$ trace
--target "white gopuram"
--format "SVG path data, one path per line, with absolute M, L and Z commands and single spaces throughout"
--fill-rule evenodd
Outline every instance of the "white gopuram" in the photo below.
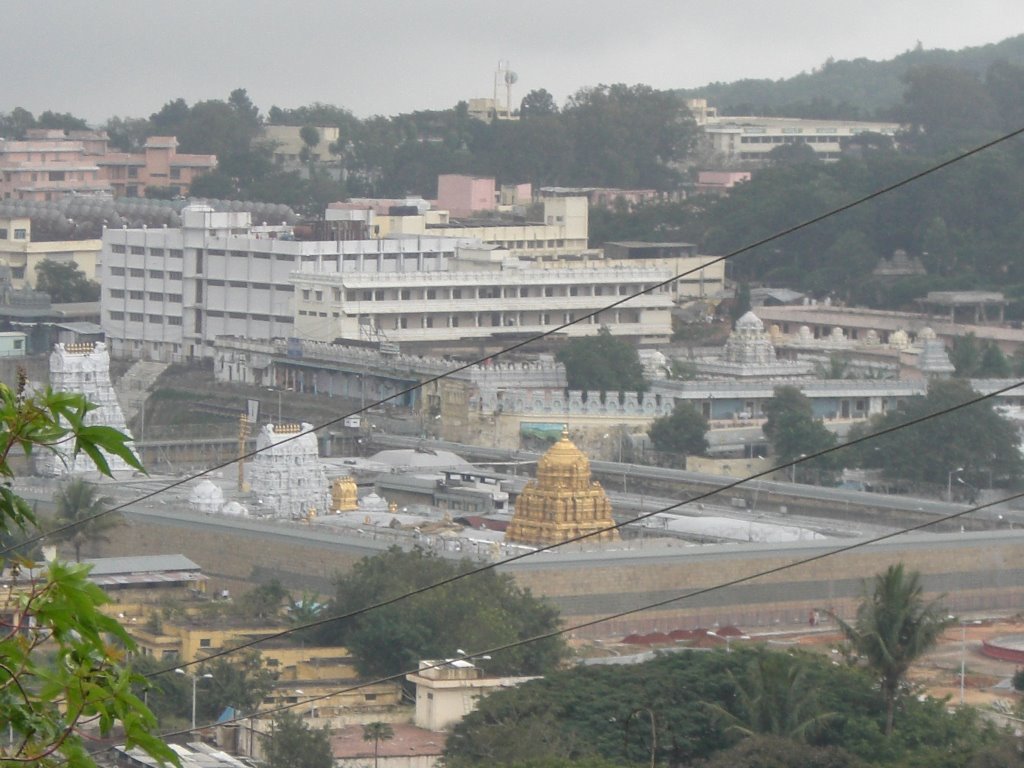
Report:
M 123 413 L 110 379 L 110 357 L 106 346 L 102 341 L 67 344 L 56 344 L 49 360 L 50 385 L 53 390 L 80 393 L 91 403 L 97 407 L 85 416 L 85 425 L 108 425 L 129 435 Z M 69 441 L 55 447 L 54 451 L 41 451 L 36 454 L 36 470 L 40 475 L 59 476 L 98 471 L 94 463 L 85 453 L 73 454 L 73 442 Z M 132 467 L 118 457 L 106 454 L 111 471 L 133 471 Z
M 318 441 L 310 423 L 279 425 L 268 424 L 261 429 L 257 437 L 256 446 L 258 451 L 249 465 L 249 482 L 252 493 L 259 501 L 257 508 L 260 514 L 281 518 L 304 518 L 317 514 L 326 514 L 330 509 L 330 490 L 325 471 L 319 459 Z

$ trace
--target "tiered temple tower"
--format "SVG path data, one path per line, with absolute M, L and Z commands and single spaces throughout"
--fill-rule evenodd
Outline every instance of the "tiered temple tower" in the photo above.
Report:
M 110 358 L 105 344 L 100 341 L 68 344 L 56 344 L 49 360 L 50 384 L 52 390 L 81 393 L 91 403 L 98 407 L 86 414 L 84 421 L 86 426 L 101 425 L 110 426 L 128 435 L 125 418 L 110 379 Z M 43 475 L 56 476 L 97 471 L 94 462 L 83 453 L 72 456 L 73 442 L 57 444 L 54 451 L 39 451 L 36 455 L 36 471 Z M 112 471 L 133 471 L 132 467 L 118 457 L 107 454 L 108 463 Z
M 505 542 L 538 546 L 559 543 L 580 535 L 611 527 L 614 523 L 608 498 L 600 483 L 591 480 L 589 460 L 569 439 L 567 429 L 563 429 L 562 438 L 538 461 L 537 478 L 528 483 L 518 498 L 514 515 L 505 535 Z M 607 541 L 619 539 L 617 531 L 610 530 L 592 536 L 587 541 Z
M 255 504 L 255 513 L 283 518 L 304 518 L 314 514 L 323 514 L 328 510 L 330 499 L 329 487 L 324 469 L 319 460 L 318 444 L 311 423 L 281 425 L 266 424 L 257 436 L 257 453 L 253 456 L 249 478 L 252 493 L 262 502 Z

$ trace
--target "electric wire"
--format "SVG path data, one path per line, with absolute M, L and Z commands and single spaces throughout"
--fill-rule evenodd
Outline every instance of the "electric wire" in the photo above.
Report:
M 1023 134 L 1023 127 L 985 142 L 945 160 L 813 217 L 764 237 L 721 256 L 715 257 L 700 265 L 622 297 L 604 306 L 490 354 L 462 364 L 398 391 L 389 396 L 312 427 L 314 433 L 343 422 L 346 418 L 363 413 L 490 360 L 506 355 L 624 304 L 637 297 L 667 286 L 680 279 L 802 230 L 934 174 L 948 167 Z M 16 548 L 35 543 L 50 535 L 79 527 L 105 515 L 120 511 L 131 505 L 145 501 L 163 493 L 252 457 L 271 447 L 256 449 L 192 474 L 123 503 L 84 518 L 35 535 L 17 544 L 0 549 L 0 557 Z M 301 432 L 278 441 L 275 446 L 297 439 Z
M 202 664 L 266 642 L 283 638 L 293 633 L 355 618 L 370 612 L 484 572 L 499 568 L 534 555 L 619 529 L 659 514 L 670 512 L 683 506 L 701 501 L 774 473 L 875 439 L 949 414 L 989 400 L 1024 386 L 1024 381 L 1016 381 L 1011 384 L 946 408 L 914 418 L 792 460 L 730 482 L 712 490 L 636 516 L 599 529 L 578 535 L 561 542 L 545 545 L 530 551 L 519 553 L 501 560 L 483 564 L 477 567 L 339 616 L 326 617 L 284 629 L 277 633 L 262 636 L 210 654 L 203 658 L 182 663 L 146 674 L 149 679 L 177 669 Z M 931 526 L 940 520 L 926 523 Z
M 411 674 L 440 667 L 453 661 L 467 661 L 486 655 L 491 655 L 601 624 L 610 621 L 726 589 L 875 544 L 890 539 L 940 524 L 947 523 L 967 515 L 998 505 L 1024 498 L 1024 491 L 895 531 L 865 539 L 743 576 L 601 617 L 489 648 L 460 655 L 428 665 L 363 682 L 291 703 L 287 703 L 255 714 L 198 726 L 195 730 L 263 718 L 298 707 L 383 683 L 401 680 Z M 161 734 L 162 739 L 194 732 L 191 727 Z

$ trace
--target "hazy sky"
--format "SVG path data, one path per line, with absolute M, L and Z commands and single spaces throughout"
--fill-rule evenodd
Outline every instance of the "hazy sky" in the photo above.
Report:
M 499 3 L 488 0 L 243 0 L 4 0 L 5 16 L 11 22 L 0 46 L 0 112 L 21 105 L 35 113 L 48 109 L 68 111 L 98 122 L 112 115 L 147 116 L 170 99 L 226 98 L 231 89 L 243 86 L 264 112 L 272 105 L 291 107 L 318 101 L 345 106 L 360 116 L 449 107 L 461 99 L 492 94 L 493 72 L 499 59 L 509 60 L 519 77 L 512 103 L 532 88 L 548 88 L 560 103 L 579 87 L 601 83 L 643 82 L 658 88 L 687 87 L 748 77 L 784 78 L 818 66 L 829 57 L 887 59 L 920 43 L 929 48 L 958 48 L 995 42 L 1024 31 L 1024 0 L 975 0 L 969 4 L 926 0 L 795 0 L 714 2 L 710 0 L 521 0 Z

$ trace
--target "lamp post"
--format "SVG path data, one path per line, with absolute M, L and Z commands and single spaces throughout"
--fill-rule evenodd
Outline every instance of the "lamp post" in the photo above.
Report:
M 198 676 L 189 674 L 180 668 L 176 668 L 175 673 L 190 677 L 192 684 L 191 722 L 191 730 L 195 732 L 196 726 L 196 712 L 197 690 L 197 684 L 199 679 L 212 679 L 213 675 L 208 673 Z
M 629 725 L 634 716 L 643 713 L 647 714 L 650 721 L 651 733 L 650 758 L 650 768 L 655 768 L 656 751 L 657 741 L 655 716 L 652 710 L 646 707 L 642 707 L 632 710 L 625 720 L 624 727 L 624 749 L 627 745 Z
M 960 473 L 965 469 L 962 467 L 958 467 L 947 472 L 947 501 L 952 501 L 952 479 L 954 475 Z

